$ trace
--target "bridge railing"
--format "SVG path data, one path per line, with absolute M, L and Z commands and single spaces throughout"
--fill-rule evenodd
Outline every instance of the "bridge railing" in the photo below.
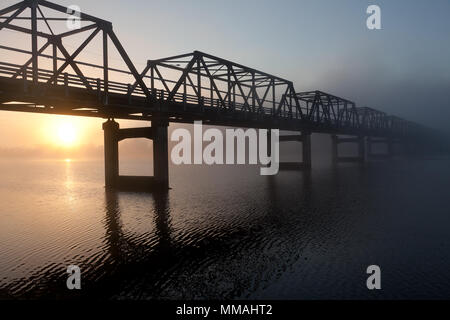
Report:
M 55 77 L 53 71 L 39 68 L 37 74 L 38 83 L 46 83 L 50 85 L 54 84 L 59 85 L 64 85 L 76 88 L 86 88 L 86 82 L 89 84 L 91 89 L 95 91 L 98 90 L 104 92 L 105 88 L 105 82 L 103 79 L 90 77 L 80 77 L 79 75 L 67 73 L 63 73 Z M 32 68 L 30 67 L 23 68 L 23 66 L 4 62 L 0 62 L 0 76 L 25 80 L 29 80 L 33 79 L 34 72 Z M 120 94 L 127 94 L 129 90 L 129 84 L 113 81 L 108 81 L 108 86 L 109 92 L 112 92 Z M 143 90 L 137 87 L 132 94 L 138 96 L 145 97 Z M 51 83 L 48 82 L 52 79 Z

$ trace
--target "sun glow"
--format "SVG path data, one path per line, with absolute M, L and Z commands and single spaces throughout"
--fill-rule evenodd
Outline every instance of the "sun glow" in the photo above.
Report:
M 42 152 L 48 154 L 49 157 L 60 156 L 62 160 L 67 159 L 75 159 L 91 153 L 97 155 L 97 146 L 103 145 L 102 124 L 102 120 L 92 118 L 52 115 L 39 115 L 40 125 L 40 129 L 36 137 L 36 145 L 40 146 Z
M 72 123 L 68 121 L 64 121 L 64 122 L 59 123 L 57 127 L 56 138 L 56 142 L 60 145 L 67 147 L 69 147 L 74 146 L 77 141 L 77 131 Z

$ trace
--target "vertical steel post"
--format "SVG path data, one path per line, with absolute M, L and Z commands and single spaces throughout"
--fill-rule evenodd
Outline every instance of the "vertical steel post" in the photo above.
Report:
M 150 70 L 151 84 L 151 92 L 153 96 L 154 100 L 156 98 L 155 89 L 155 80 L 154 82 L 155 77 L 154 70 L 154 66 L 152 65 Z
M 104 100 L 103 102 L 106 106 L 109 102 L 109 78 L 108 51 L 108 34 L 106 30 L 103 30 L 103 70 L 104 90 Z
M 214 95 L 212 79 L 210 79 L 210 91 L 211 107 L 215 106 L 214 105 L 214 101 L 213 103 L 214 97 Z M 218 106 L 220 106 L 219 103 Z
M 231 75 L 230 66 L 227 66 L 227 73 L 228 91 L 228 108 L 231 108 L 232 104 L 232 98 L 231 96 L 232 92 Z
M 256 96 L 255 79 L 255 74 L 256 73 L 252 72 L 252 103 L 252 112 L 255 112 L 256 104 Z
M 276 81 L 272 80 L 272 95 L 273 107 L 272 116 L 274 116 L 276 112 L 276 103 L 275 99 L 276 95 L 275 92 L 276 88 L 275 86 L 275 82 Z
M 201 96 L 202 98 L 201 80 L 200 63 L 200 57 L 197 57 L 197 83 L 198 101 L 201 106 L 202 101 Z
M 34 0 L 31 6 L 31 15 L 32 47 L 32 67 L 33 83 L 36 84 L 38 83 L 38 50 L 37 45 L 38 47 L 37 30 L 37 2 L 35 1 Z
M 56 74 L 58 69 L 57 52 L 57 47 L 55 43 L 53 43 L 53 72 L 54 76 Z M 57 77 L 55 77 L 54 82 L 55 86 L 56 85 L 58 84 L 58 80 Z

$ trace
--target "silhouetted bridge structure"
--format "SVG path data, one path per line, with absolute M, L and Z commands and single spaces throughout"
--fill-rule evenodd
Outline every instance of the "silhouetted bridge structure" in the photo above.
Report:
M 0 31 L 9 31 L 26 37 L 22 44 L 15 36 L 0 45 L 0 110 L 105 118 L 105 157 L 106 185 L 112 187 L 130 183 L 156 184 L 164 187 L 168 186 L 168 146 L 167 127 L 170 122 L 189 123 L 199 120 L 208 125 L 276 129 L 300 132 L 298 134 L 281 137 L 280 141 L 300 141 L 303 146 L 303 163 L 281 163 L 281 167 L 296 169 L 311 167 L 311 132 L 332 134 L 334 161 L 364 161 L 366 157 L 366 143 L 369 147 L 374 143 L 384 143 L 388 145 L 388 156 L 392 155 L 392 145 L 399 141 L 408 145 L 422 141 L 430 134 L 430 130 L 411 122 L 374 109 L 357 107 L 354 102 L 320 91 L 296 92 L 293 82 L 200 51 L 149 61 L 141 71 L 136 68 L 116 35 L 110 22 L 43 0 L 28 0 L 0 10 Z M 120 177 L 118 166 L 118 142 L 123 139 L 141 137 L 154 139 L 154 178 Z M 121 129 L 113 119 L 126 119 L 151 121 L 153 127 L 145 128 Z M 358 153 L 357 157 L 338 157 L 338 143 L 358 143 Z M 99 63 L 86 62 L 80 58 L 91 43 L 100 59 Z M 73 29 L 67 28 L 67 21 L 77 15 L 80 19 L 81 27 Z M 112 50 L 116 54 L 123 68 L 116 68 L 111 66 Z M 18 57 L 22 57 L 22 62 L 17 64 Z M 87 77 L 86 72 L 97 75 Z

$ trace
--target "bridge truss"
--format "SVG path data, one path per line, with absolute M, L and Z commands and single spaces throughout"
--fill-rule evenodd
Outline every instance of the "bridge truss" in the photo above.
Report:
M 190 123 L 197 119 L 211 124 L 250 127 L 259 127 L 359 135 L 390 136 L 413 136 L 428 130 L 419 125 L 371 108 L 357 107 L 354 102 L 321 91 L 297 92 L 291 81 L 199 51 L 155 60 L 148 60 L 146 66 L 140 71 L 136 68 L 116 35 L 110 22 L 43 0 L 25 0 L 0 11 L 0 34 L 6 30 L 28 36 L 29 48 L 21 48 L 14 40 L 0 46 L 0 51 L 28 57 L 23 63 L 8 62 L 0 58 L 0 110 L 74 115 L 94 117 L 145 120 L 163 117 L 170 121 Z M 96 64 L 79 59 L 93 41 L 98 41 L 94 51 L 101 57 L 101 62 Z M 64 23 L 75 14 L 79 15 L 82 27 L 72 30 L 57 28 L 52 25 L 57 22 Z M 123 67 L 117 68 L 111 66 L 111 53 L 114 49 Z M 118 80 L 112 78 L 113 73 Z M 78 41 L 79 45 L 72 47 Z

